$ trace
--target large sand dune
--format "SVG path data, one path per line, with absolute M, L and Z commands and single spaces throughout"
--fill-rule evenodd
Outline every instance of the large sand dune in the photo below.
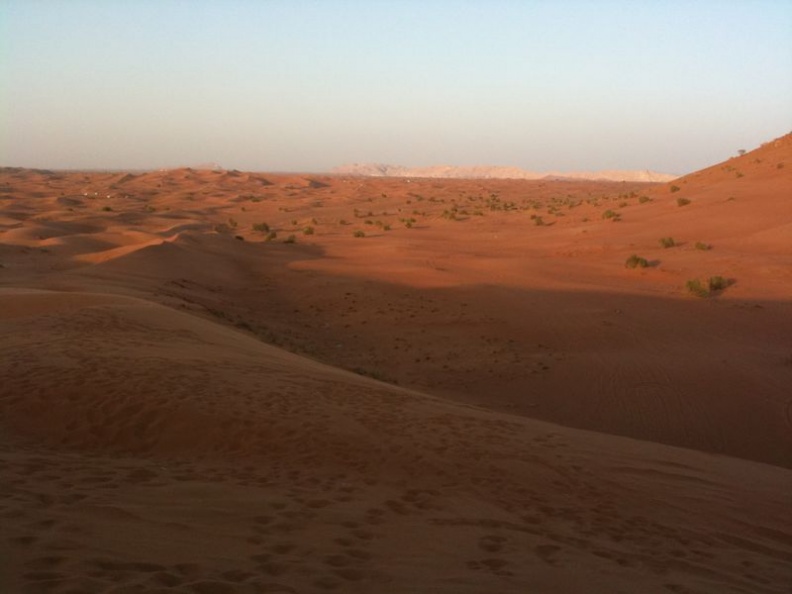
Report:
M 0 590 L 12 592 L 787 592 L 792 582 L 792 343 L 792 139 L 787 136 L 723 164 L 662 185 L 556 181 L 364 179 L 181 169 L 140 174 L 57 172 L 5 168 L 0 173 L 0 515 Z M 687 280 L 723 276 L 729 284 L 704 299 L 687 293 Z M 631 270 L 623 264 L 634 253 L 652 265 Z

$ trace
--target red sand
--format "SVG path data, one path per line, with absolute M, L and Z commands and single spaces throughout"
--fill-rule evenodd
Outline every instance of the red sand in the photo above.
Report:
M 139 174 L 0 170 L 0 515 L 0 591 L 17 592 L 787 592 L 792 581 L 792 298 L 792 138 L 787 136 L 739 158 L 666 184 L 545 181 L 380 179 L 175 170 Z M 686 280 L 723 276 L 730 286 L 704 299 L 687 293 Z M 651 261 L 647 269 L 624 267 L 631 253 Z M 272 242 L 252 226 L 265 222 L 278 234 Z

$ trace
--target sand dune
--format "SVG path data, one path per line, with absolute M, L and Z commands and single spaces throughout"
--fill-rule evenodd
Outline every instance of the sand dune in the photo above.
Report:
M 634 592 L 787 592 L 792 581 L 792 399 L 792 243 L 792 138 L 787 136 L 737 158 L 666 184 L 643 184 L 558 180 L 412 180 L 179 169 L 133 174 L 0 169 L 0 579 L 2 592 Z M 705 298 L 689 293 L 686 282 L 717 276 L 727 281 Z M 633 253 L 648 260 L 646 269 L 624 266 Z
M 792 551 L 784 490 L 789 471 L 737 460 L 578 431 L 456 404 L 382 384 L 292 355 L 233 330 L 139 300 L 94 294 L 20 293 L 0 294 L 5 334 L 4 362 L 15 371 L 2 386 L 4 418 L 16 436 L 3 447 L 4 484 L 13 496 L 6 500 L 7 558 L 15 568 L 6 587 L 34 591 L 104 591 L 112 587 L 165 588 L 185 592 L 260 591 L 525 591 L 526 586 L 552 591 L 714 591 L 718 590 L 775 591 L 788 577 Z M 587 585 L 594 575 L 604 582 Z

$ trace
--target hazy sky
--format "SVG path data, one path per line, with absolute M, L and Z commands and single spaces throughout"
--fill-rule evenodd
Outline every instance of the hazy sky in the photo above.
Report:
M 0 0 L 0 165 L 64 168 L 154 168 L 215 162 L 229 169 L 319 171 L 350 162 L 381 162 L 414 166 L 438 164 L 498 164 L 536 170 L 645 169 L 685 174 L 792 131 L 792 3 L 788 0 L 605 1 L 259 0 L 174 1 L 162 0 Z

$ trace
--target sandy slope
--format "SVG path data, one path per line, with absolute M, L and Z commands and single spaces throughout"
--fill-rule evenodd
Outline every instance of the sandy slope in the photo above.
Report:
M 300 592 L 335 590 L 347 592 L 482 591 L 694 592 L 707 591 L 781 592 L 790 577 L 792 532 L 784 489 L 789 483 L 789 471 L 754 463 L 589 433 L 458 405 L 385 385 L 292 355 L 225 327 L 135 299 L 83 294 L 2 292 L 3 364 L 12 371 L 1 392 L 5 423 L 15 431 L 2 444 L 4 543 L 6 591 L 63 592 L 67 591 Z
M 557 181 L 363 179 L 182 169 L 138 174 L 0 170 L 0 499 L 3 591 L 44 592 L 510 592 L 786 592 L 792 580 L 792 404 L 792 209 L 792 140 L 787 136 L 740 157 L 664 185 Z M 705 300 L 687 294 L 686 280 L 716 275 L 733 282 Z M 631 253 L 647 258 L 649 269 L 624 268 Z M 674 237 L 675 247 L 662 248 L 660 237 Z M 268 242 L 263 221 L 278 235 Z

